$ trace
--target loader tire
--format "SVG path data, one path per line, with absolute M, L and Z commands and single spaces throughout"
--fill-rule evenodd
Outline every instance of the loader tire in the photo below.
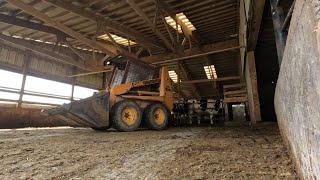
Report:
M 118 130 L 119 131 L 123 131 L 127 132 L 129 131 L 133 131 L 139 128 L 140 124 L 141 124 L 142 114 L 141 110 L 137 103 L 133 102 L 135 101 L 124 100 L 115 104 L 112 110 L 111 119 L 113 123 L 114 128 Z
M 154 103 L 146 107 L 145 112 L 145 120 L 146 124 L 149 129 L 158 130 L 162 130 L 166 128 L 168 124 L 169 120 L 169 112 L 165 106 L 163 104 L 159 103 Z
M 107 131 L 110 127 L 106 126 L 107 127 L 91 127 L 93 130 L 101 132 Z

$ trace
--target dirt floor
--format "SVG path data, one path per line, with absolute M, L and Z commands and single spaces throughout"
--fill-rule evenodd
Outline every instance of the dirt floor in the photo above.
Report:
M 244 179 L 296 179 L 295 173 L 292 168 L 292 163 L 284 146 L 276 126 L 268 124 L 255 130 L 245 127 L 217 127 L 171 128 L 165 131 L 152 131 L 146 130 L 128 133 L 112 132 L 96 132 L 90 129 L 74 128 L 23 130 L 6 130 L 0 131 L 0 179 L 130 179 Z

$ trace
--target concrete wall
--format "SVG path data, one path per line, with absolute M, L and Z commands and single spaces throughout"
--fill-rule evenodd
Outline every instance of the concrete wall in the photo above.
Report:
M 294 12 L 292 19 L 283 59 L 281 66 L 275 98 L 275 107 L 280 128 L 283 136 L 291 150 L 292 155 L 295 161 L 298 174 L 304 179 L 320 179 L 320 54 L 320 27 L 319 16 L 320 0 L 297 0 Z

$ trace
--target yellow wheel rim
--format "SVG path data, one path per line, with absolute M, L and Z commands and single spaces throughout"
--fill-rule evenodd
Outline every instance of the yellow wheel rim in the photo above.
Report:
M 131 126 L 132 125 L 136 122 L 137 114 L 136 110 L 134 108 L 130 107 L 125 107 L 127 108 L 123 109 L 122 114 L 121 113 L 122 120 L 127 126 Z
M 154 114 L 154 118 L 157 125 L 162 125 L 164 123 L 165 119 L 165 112 L 160 108 L 156 108 L 153 114 Z

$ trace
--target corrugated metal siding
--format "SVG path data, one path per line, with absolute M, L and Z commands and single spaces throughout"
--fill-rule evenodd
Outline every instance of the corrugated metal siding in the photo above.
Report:
M 92 75 L 88 76 L 81 76 L 77 78 L 76 79 L 76 84 L 82 85 L 85 84 L 85 85 L 96 89 L 100 89 L 102 85 L 102 75 Z
M 21 68 L 23 64 L 23 60 L 24 56 L 23 54 L 13 50 L 14 49 L 8 48 L 3 47 L 5 46 L 0 46 L 0 62 L 5 64 L 13 66 L 17 66 L 17 67 Z
M 44 78 L 71 83 L 72 78 L 68 78 L 68 76 L 73 74 L 73 69 L 71 66 L 60 63 L 37 55 L 30 55 L 30 61 L 28 66 L 28 70 L 29 74 L 42 78 Z M 21 70 L 24 62 L 24 53 L 26 52 L 18 49 L 5 46 L 0 46 L 0 66 L 10 67 L 14 67 L 15 71 Z M 98 75 L 82 76 L 76 78 L 76 84 L 82 86 L 93 88 L 97 89 L 101 87 L 102 81 L 102 75 L 96 74 Z M 75 71 L 75 74 L 84 73 L 81 71 Z
M 66 78 L 66 76 L 71 75 L 70 66 L 65 65 L 60 63 L 56 63 L 52 61 L 45 61 L 39 57 L 35 56 L 32 56 L 30 59 L 29 69 L 32 71 L 36 71 L 38 72 L 45 73 L 48 75 L 54 75 L 59 76 L 62 78 Z

